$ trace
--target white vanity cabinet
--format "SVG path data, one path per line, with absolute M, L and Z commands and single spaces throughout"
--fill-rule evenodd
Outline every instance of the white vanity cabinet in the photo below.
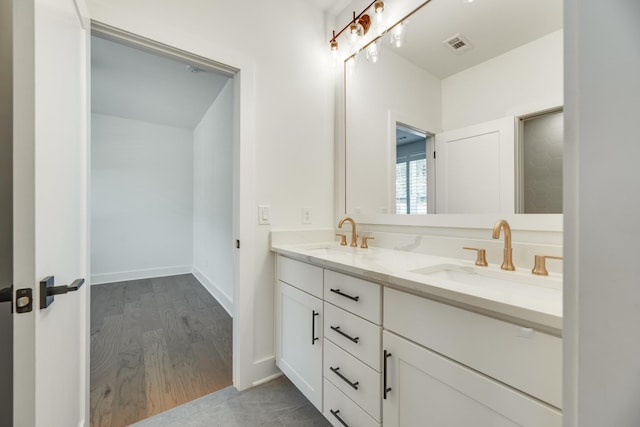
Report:
M 322 396 L 323 326 L 323 317 L 322 284 L 323 272 L 320 268 L 278 256 L 277 273 L 277 308 L 276 325 L 277 329 L 276 354 L 276 364 L 317 409 L 322 411 Z
M 560 407 L 561 377 L 561 339 L 554 336 L 406 293 L 386 288 L 384 292 L 383 374 L 383 423 L 385 427 L 427 425 L 461 427 L 472 425 L 502 426 L 559 427 L 563 424 Z
M 380 382 L 381 378 L 381 285 L 284 257 L 278 256 L 277 260 L 276 343 L 276 363 L 281 370 L 324 415 L 335 426 L 341 427 L 346 426 L 379 427 L 382 419 Z
M 451 305 L 279 255 L 277 259 L 276 360 L 281 370 L 324 415 L 336 427 L 492 426 L 562 427 L 562 339 L 558 336 L 467 309 Z

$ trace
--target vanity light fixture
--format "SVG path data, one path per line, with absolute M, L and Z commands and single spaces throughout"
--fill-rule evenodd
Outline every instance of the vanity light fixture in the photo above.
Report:
M 356 42 L 358 38 L 367 34 L 372 24 L 371 17 L 368 11 L 373 7 L 373 12 L 375 15 L 376 24 L 381 35 L 380 25 L 382 21 L 382 14 L 384 10 L 384 2 L 380 0 L 373 1 L 357 15 L 355 11 L 353 13 L 353 19 L 336 34 L 334 29 L 330 43 L 331 50 L 335 52 L 338 50 L 338 42 L 337 40 L 345 30 L 349 29 L 348 37 L 352 44 Z
M 336 34 L 335 36 L 335 31 L 333 31 L 333 37 L 330 42 L 330 45 L 331 51 L 334 57 L 334 59 L 336 58 L 338 50 L 338 43 L 336 39 L 335 40 Z

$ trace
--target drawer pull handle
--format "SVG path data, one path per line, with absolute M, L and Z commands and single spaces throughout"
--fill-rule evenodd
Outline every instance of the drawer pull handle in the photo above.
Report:
M 359 382 L 352 382 L 339 372 L 340 367 L 335 368 L 330 366 L 330 370 L 333 372 L 344 381 L 353 388 L 353 389 L 358 390 L 358 388 Z
M 340 411 L 341 410 L 337 410 L 335 411 L 331 409 L 330 412 L 343 426 L 348 427 L 349 427 L 347 423 L 338 415 Z
M 312 312 L 312 345 L 315 345 L 315 340 L 316 342 L 319 338 L 315 336 L 315 317 L 319 315 L 319 312 L 316 312 L 314 309 Z
M 341 328 L 338 326 L 330 326 L 331 329 L 348 339 L 353 342 L 357 344 L 359 341 L 359 337 L 352 337 L 339 329 Z
M 344 293 L 339 290 L 341 289 L 330 289 L 330 291 L 337 294 L 352 300 L 355 301 L 359 301 L 359 296 L 352 296 Z
M 390 356 L 391 358 L 391 353 L 387 352 L 387 350 L 384 350 L 384 354 L 383 361 L 384 359 L 383 368 L 383 399 L 387 400 L 387 393 L 391 391 L 393 389 L 390 387 L 388 387 L 387 376 L 387 360 Z

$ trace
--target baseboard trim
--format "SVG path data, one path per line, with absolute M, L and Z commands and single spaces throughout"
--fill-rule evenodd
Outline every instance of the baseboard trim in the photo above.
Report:
M 233 318 L 233 303 L 230 297 L 223 293 L 220 289 L 215 283 L 208 279 L 206 275 L 196 268 L 194 266 L 191 270 L 191 272 L 196 278 L 207 290 L 221 305 L 229 315 Z
M 272 375 L 252 383 L 252 386 L 258 386 L 267 383 L 280 377 L 284 375 L 283 374 L 282 372 L 279 372 Z
M 177 266 L 152 269 L 148 269 L 122 272 L 110 273 L 95 274 L 91 276 L 91 284 L 93 285 L 125 281 L 177 275 L 184 274 L 188 274 L 192 272 L 192 268 L 189 264 L 182 266 Z

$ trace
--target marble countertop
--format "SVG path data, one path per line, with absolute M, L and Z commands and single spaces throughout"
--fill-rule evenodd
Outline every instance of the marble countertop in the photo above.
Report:
M 561 336 L 562 326 L 562 277 L 558 274 L 551 274 L 546 277 L 532 275 L 529 270 L 503 271 L 499 266 L 477 267 L 471 262 L 457 259 L 375 247 L 365 249 L 340 246 L 335 242 L 307 244 L 282 244 L 272 245 L 272 251 L 288 257 L 333 270 L 350 274 L 394 288 L 472 309 L 512 321 L 541 328 Z M 453 279 L 445 275 L 427 273 L 447 269 L 472 272 L 471 281 Z

